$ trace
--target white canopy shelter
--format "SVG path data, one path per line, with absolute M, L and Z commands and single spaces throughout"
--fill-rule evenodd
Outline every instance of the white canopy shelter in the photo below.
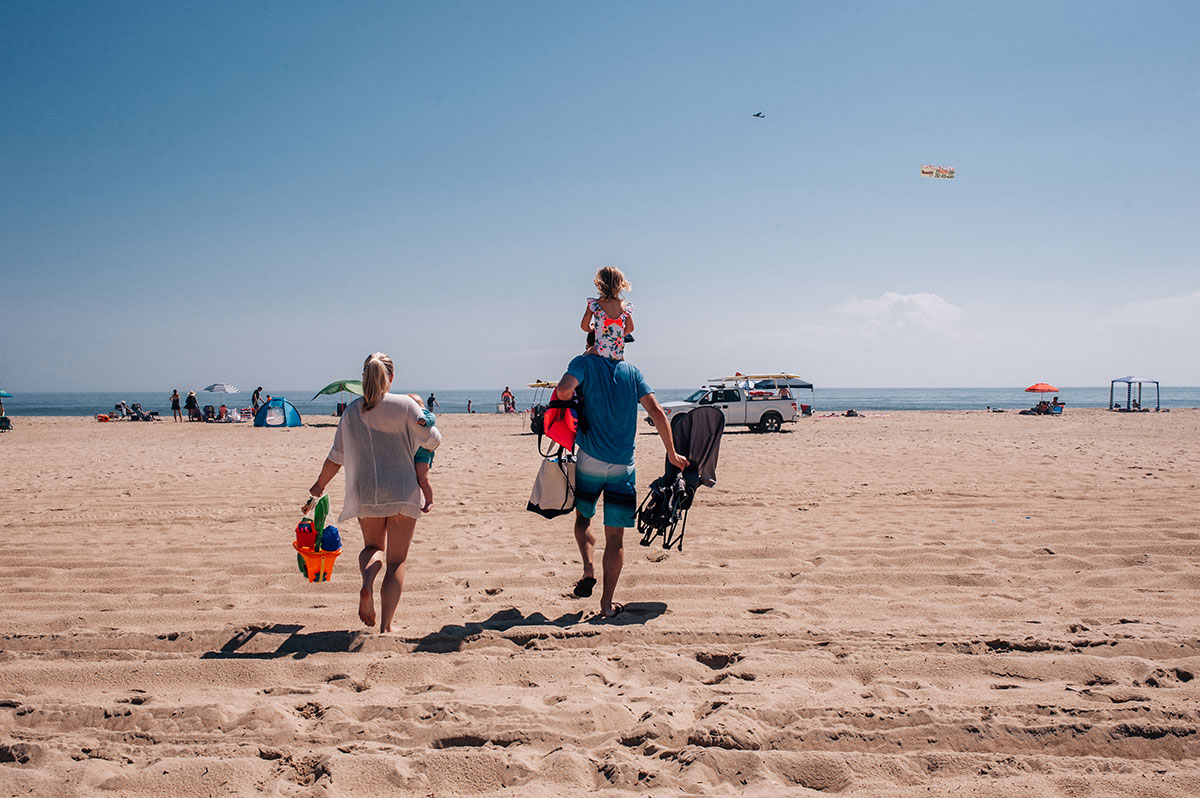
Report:
M 1110 394 L 1109 409 L 1130 412 L 1137 410 L 1147 410 L 1143 407 L 1142 398 L 1142 390 L 1143 384 L 1154 384 L 1156 392 L 1156 412 L 1160 411 L 1160 388 L 1158 380 L 1136 376 L 1127 376 L 1110 380 Z M 1125 406 L 1121 407 L 1119 403 L 1114 401 L 1115 385 L 1119 383 L 1127 384 L 1127 398 Z M 1134 384 L 1138 385 L 1137 396 L 1134 400 L 1132 388 Z

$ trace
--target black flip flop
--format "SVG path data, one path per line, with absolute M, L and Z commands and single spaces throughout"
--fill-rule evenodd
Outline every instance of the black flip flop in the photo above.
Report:
M 577 582 L 573 590 L 573 594 L 577 597 L 584 598 L 591 596 L 596 582 L 595 577 L 584 577 Z

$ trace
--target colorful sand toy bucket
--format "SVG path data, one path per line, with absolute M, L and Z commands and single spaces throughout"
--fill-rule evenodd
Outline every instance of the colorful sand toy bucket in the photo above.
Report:
M 336 558 L 341 554 L 341 550 L 328 551 L 316 550 L 310 547 L 301 547 L 297 542 L 292 543 L 304 563 L 308 582 L 322 582 L 329 581 Z
M 296 528 L 293 546 L 297 553 L 297 563 L 302 574 L 306 576 L 309 582 L 324 582 L 330 580 L 334 563 L 341 550 L 340 536 L 337 529 L 333 527 L 324 528 L 324 521 L 328 515 L 329 505 L 328 496 L 323 496 L 315 502 L 313 519 L 303 518 Z M 334 550 L 324 550 L 321 545 L 330 530 L 338 548 Z

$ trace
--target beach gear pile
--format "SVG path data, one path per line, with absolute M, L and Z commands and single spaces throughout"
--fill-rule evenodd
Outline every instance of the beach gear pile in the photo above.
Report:
M 293 545 L 297 553 L 297 562 L 301 573 L 305 575 L 309 582 L 322 582 L 330 580 L 334 562 L 341 552 L 342 546 L 339 530 L 334 526 L 324 524 L 329 514 L 329 496 L 322 496 L 313 507 L 313 518 L 305 517 L 297 524 Z

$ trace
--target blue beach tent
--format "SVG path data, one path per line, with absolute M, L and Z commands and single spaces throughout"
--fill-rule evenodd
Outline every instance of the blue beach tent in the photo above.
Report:
M 284 398 L 278 397 L 261 406 L 254 419 L 254 427 L 298 427 L 302 425 L 302 420 L 294 405 Z

